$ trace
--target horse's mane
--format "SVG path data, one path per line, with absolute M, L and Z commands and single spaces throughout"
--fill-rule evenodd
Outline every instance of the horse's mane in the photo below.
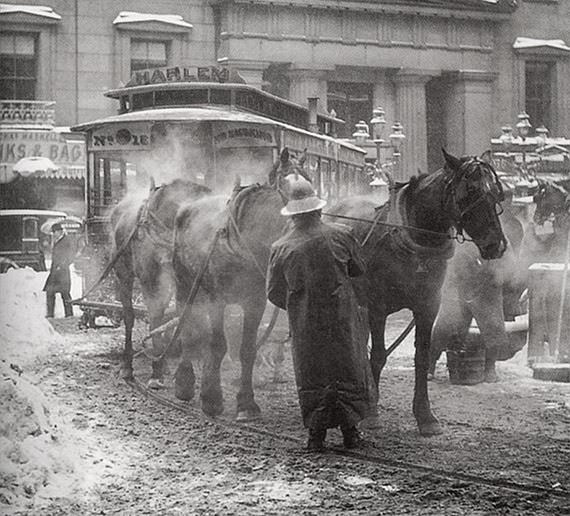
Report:
M 256 199 L 261 196 L 265 197 L 269 195 L 275 195 L 277 191 L 274 186 L 267 184 L 262 184 L 256 183 L 234 191 L 228 202 L 228 209 L 235 221 L 239 223 L 242 215 L 247 209 L 251 203 L 252 199 Z
M 421 181 L 429 176 L 429 174 L 423 173 L 418 175 L 412 176 L 406 184 L 406 182 L 400 183 L 396 183 L 396 190 L 399 190 L 408 184 L 408 192 L 412 193 L 416 190 L 419 185 Z

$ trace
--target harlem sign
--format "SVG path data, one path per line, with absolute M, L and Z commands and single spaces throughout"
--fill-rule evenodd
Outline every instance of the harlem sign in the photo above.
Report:
M 204 82 L 227 83 L 245 83 L 244 79 L 241 77 L 237 71 L 224 67 L 208 66 L 210 67 L 167 67 L 152 69 L 135 71 L 126 85 L 127 87 L 174 82 Z

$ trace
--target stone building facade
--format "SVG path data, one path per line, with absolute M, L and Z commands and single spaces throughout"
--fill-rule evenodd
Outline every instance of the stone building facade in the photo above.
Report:
M 340 136 L 350 136 L 358 119 L 370 120 L 373 107 L 384 106 L 389 126 L 396 120 L 402 122 L 406 136 L 403 151 L 402 178 L 441 166 L 441 146 L 456 154 L 481 153 L 505 123 L 515 124 L 518 112 L 528 109 L 533 125 L 546 124 L 553 135 L 570 134 L 570 47 L 570 0 L 342 0 L 338 1 L 264 0 L 122 0 L 41 0 L 36 3 L 50 7 L 39 9 L 32 0 L 1 3 L 2 58 L 12 52 L 35 60 L 33 92 L 24 80 L 18 89 L 38 100 L 56 100 L 58 120 L 72 125 L 115 113 L 116 106 L 101 93 L 127 82 L 133 69 L 169 65 L 208 66 L 220 61 L 238 69 L 247 82 L 305 105 L 308 97 L 318 97 L 320 110 L 333 110 L 348 122 Z

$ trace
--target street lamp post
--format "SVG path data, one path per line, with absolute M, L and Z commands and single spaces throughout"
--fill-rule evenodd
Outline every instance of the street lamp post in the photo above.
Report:
M 516 125 L 516 127 L 520 137 L 522 146 L 521 150 L 522 154 L 522 168 L 525 174 L 527 173 L 526 166 L 526 156 L 525 141 L 527 137 L 532 126 L 529 120 L 529 115 L 523 111 L 518 116 L 519 121 Z
M 399 174 L 400 170 L 401 158 L 401 154 L 400 150 L 404 139 L 406 138 L 403 132 L 403 128 L 402 124 L 398 120 L 391 126 L 392 132 L 389 137 L 392 146 L 393 152 L 393 157 L 395 168 Z
M 382 107 L 378 107 L 373 110 L 373 117 L 370 122 L 372 129 L 372 135 L 373 139 L 376 149 L 376 166 L 379 170 L 381 166 L 381 145 L 385 142 L 382 138 L 385 125 L 386 125 L 385 112 Z

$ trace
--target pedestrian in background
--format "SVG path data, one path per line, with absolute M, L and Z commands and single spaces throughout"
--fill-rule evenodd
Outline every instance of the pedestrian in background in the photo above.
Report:
M 69 317 L 73 316 L 73 308 L 71 302 L 70 288 L 71 290 L 70 266 L 75 256 L 75 244 L 72 238 L 67 235 L 60 223 L 55 223 L 52 227 L 53 242 L 52 257 L 50 272 L 43 289 L 46 293 L 47 318 L 54 318 L 55 297 L 58 292 L 60 294 L 63 302 L 65 317 Z
M 327 429 L 340 426 L 345 448 L 355 448 L 363 442 L 357 427 L 358 423 L 373 412 L 377 400 L 367 354 L 367 334 L 350 278 L 363 274 L 365 268 L 359 253 L 359 246 L 348 227 L 335 224 L 326 224 L 321 221 L 321 209 L 327 203 L 315 195 L 310 183 L 300 176 L 293 179 L 289 176 L 289 201 L 280 213 L 291 217 L 291 225 L 286 234 L 272 245 L 267 282 L 267 298 L 277 306 L 288 311 L 295 375 L 304 426 L 309 429 L 308 450 L 323 451 Z

